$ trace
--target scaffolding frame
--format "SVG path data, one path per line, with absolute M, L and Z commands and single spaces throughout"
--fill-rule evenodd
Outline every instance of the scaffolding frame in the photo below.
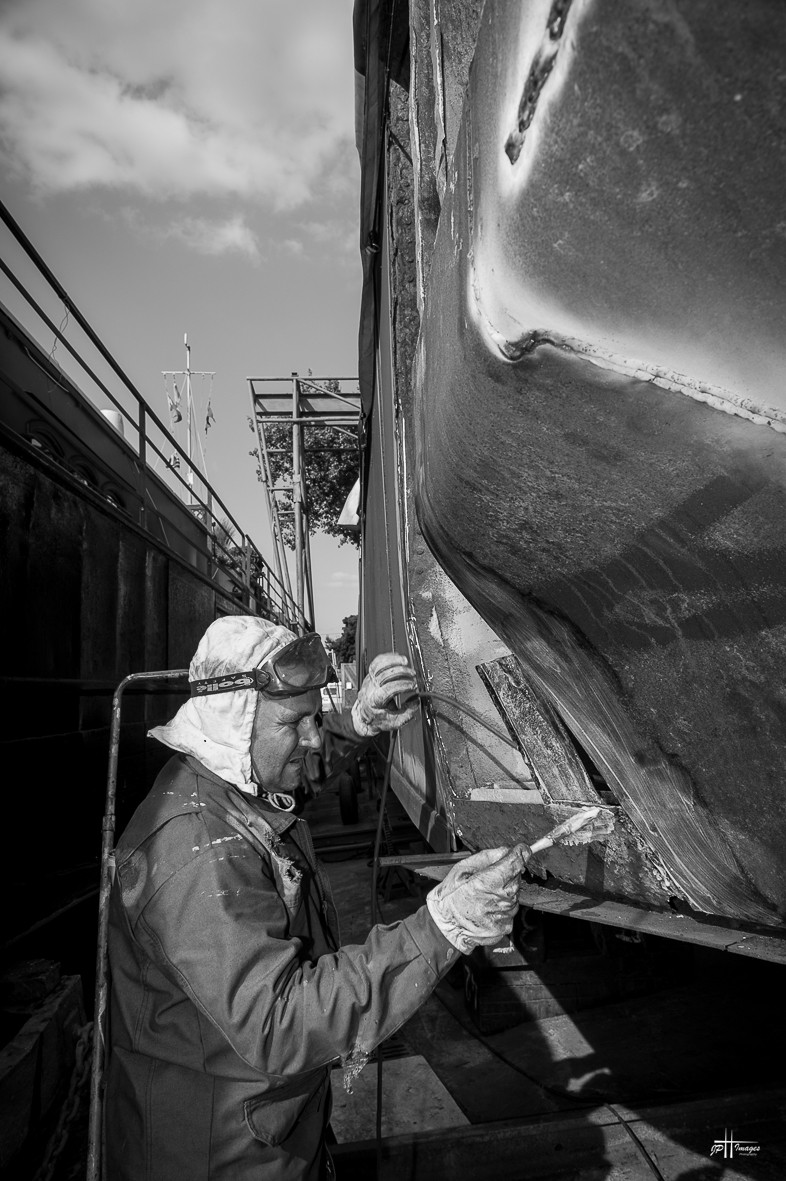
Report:
M 278 578 L 296 604 L 300 616 L 301 632 L 313 631 L 315 614 L 308 512 L 306 459 L 309 453 L 304 432 L 307 427 L 329 427 L 348 440 L 346 446 L 311 448 L 312 452 L 326 450 L 358 454 L 358 429 L 360 420 L 361 400 L 357 378 L 302 376 L 293 371 L 288 377 L 247 376 L 251 406 L 251 423 L 258 439 L 260 478 L 264 489 L 273 544 L 274 559 Z M 272 425 L 288 427 L 291 432 L 292 484 L 274 484 L 269 456 L 281 450 L 269 448 L 266 430 Z M 294 572 L 296 589 L 293 593 L 281 521 L 284 515 L 292 515 L 295 544 Z M 293 498 L 291 508 L 285 503 L 288 494 Z

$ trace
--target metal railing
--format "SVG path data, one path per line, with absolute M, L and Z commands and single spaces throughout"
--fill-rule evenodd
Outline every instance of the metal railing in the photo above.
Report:
M 93 415 L 101 417 L 100 402 L 106 399 L 119 419 L 111 448 L 95 446 L 90 457 L 103 468 L 111 467 L 130 505 L 123 505 L 138 525 L 178 555 L 192 561 L 202 574 L 247 608 L 269 616 L 298 631 L 310 630 L 312 623 L 204 475 L 190 458 L 111 354 L 2 202 L 0 217 L 21 253 L 16 270 L 33 268 L 25 283 L 4 258 L 0 258 L 0 269 L 21 301 L 20 308 L 33 317 L 38 331 L 43 324 L 55 341 L 51 354 L 22 345 L 29 360 L 45 373 L 48 383 L 84 401 Z M 81 348 L 66 337 L 64 327 L 73 320 L 97 357 L 88 364 Z M 61 346 L 78 369 L 74 380 L 54 360 L 54 351 Z M 95 421 L 94 441 L 108 430 L 104 413 L 104 422 Z M 78 439 L 80 451 L 91 454 L 91 447 L 83 435 Z M 89 484 L 78 466 L 71 474 Z M 120 391 L 115 393 L 108 383 L 120 381 Z M 57 407 L 49 406 L 49 418 L 57 418 Z M 62 320 L 59 327 L 45 305 Z M 105 377 L 96 371 L 103 366 Z

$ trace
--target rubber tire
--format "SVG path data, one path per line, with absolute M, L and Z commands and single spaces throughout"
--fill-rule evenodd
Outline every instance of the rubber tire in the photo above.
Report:
M 340 814 L 343 825 L 353 825 L 358 823 L 359 817 L 358 795 L 355 778 L 347 772 L 340 774 L 338 789 Z

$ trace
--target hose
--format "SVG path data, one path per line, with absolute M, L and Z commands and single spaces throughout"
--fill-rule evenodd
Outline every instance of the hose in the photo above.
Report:
M 378 908 L 377 897 L 379 870 L 379 858 L 382 835 L 384 830 L 387 794 L 389 786 L 392 763 L 397 743 L 398 731 L 391 732 L 379 805 L 379 817 L 375 837 L 372 868 L 371 909 L 372 926 L 376 926 L 378 919 Z M 380 1181 L 382 1173 L 382 1090 L 383 1059 L 380 1046 L 377 1046 L 377 1073 L 375 1131 L 376 1153 L 376 1178 Z
M 377 898 L 377 892 L 379 869 L 379 858 L 382 835 L 384 830 L 384 824 L 386 801 L 390 780 L 391 768 L 397 742 L 398 732 L 392 731 L 387 755 L 382 787 L 380 795 L 379 812 L 373 851 L 372 872 L 371 914 L 372 927 L 377 924 L 379 916 Z
M 469 716 L 504 743 L 520 754 L 520 747 L 511 737 L 499 728 L 491 723 L 473 708 L 453 697 L 446 694 L 429 691 L 417 691 L 417 697 L 425 700 L 440 701 L 450 705 Z
M 512 1061 L 492 1045 L 479 1031 L 457 1016 L 436 989 L 434 995 L 439 1002 L 468 1035 L 482 1044 L 487 1051 L 512 1071 L 524 1078 L 546 1096 L 554 1097 L 571 1104 L 575 1111 L 590 1111 L 598 1107 L 611 1113 L 617 1123 L 622 1126 L 634 1145 L 638 1154 L 646 1164 L 656 1181 L 665 1181 L 663 1175 L 631 1127 L 612 1103 L 602 1101 L 598 1104 L 590 1104 L 582 1103 L 566 1092 L 543 1083 Z
M 384 825 L 386 801 L 398 731 L 392 731 L 380 799 L 379 817 L 375 838 L 373 861 L 371 909 L 372 925 L 376 925 L 378 917 L 377 893 L 380 849 Z M 589 1106 L 575 1101 L 566 1093 L 545 1085 L 512 1062 L 492 1046 L 478 1031 L 469 1029 L 467 1025 L 451 1014 L 468 1033 L 483 1044 L 488 1051 L 508 1067 L 526 1079 L 544 1094 L 570 1101 L 576 1109 L 589 1110 Z M 504 743 L 520 754 L 520 748 L 513 740 L 471 707 L 449 695 L 427 691 L 418 691 L 417 696 L 422 700 L 442 701 L 469 716 Z M 611 1114 L 629 1137 L 640 1158 L 646 1165 L 656 1181 L 665 1181 L 662 1173 L 636 1134 L 613 1104 L 604 1101 L 600 1106 Z M 376 1175 L 379 1180 L 382 1175 L 382 1055 L 377 1048 L 376 1141 Z M 437 998 L 447 1010 L 444 1000 L 436 993 Z
M 489 732 L 518 753 L 522 753 L 520 745 L 481 715 L 478 711 L 454 697 L 445 694 L 428 691 L 417 691 L 416 696 L 421 699 L 439 701 L 449 704 L 461 712 L 471 717 Z M 562 799 L 549 798 L 547 802 L 552 805 L 564 805 L 572 807 L 598 807 L 612 812 L 618 810 L 618 805 L 606 802 L 598 798 L 594 800 Z

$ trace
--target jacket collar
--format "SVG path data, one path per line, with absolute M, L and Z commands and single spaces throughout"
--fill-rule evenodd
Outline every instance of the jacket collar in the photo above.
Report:
M 238 792 L 243 807 L 257 812 L 273 832 L 277 838 L 281 837 L 300 819 L 292 813 L 280 811 L 276 809 L 264 807 L 264 795 L 254 796 L 242 792 L 236 787 L 213 772 L 194 756 L 189 755 L 184 757 L 191 770 L 200 776 L 213 782 L 232 792 Z

